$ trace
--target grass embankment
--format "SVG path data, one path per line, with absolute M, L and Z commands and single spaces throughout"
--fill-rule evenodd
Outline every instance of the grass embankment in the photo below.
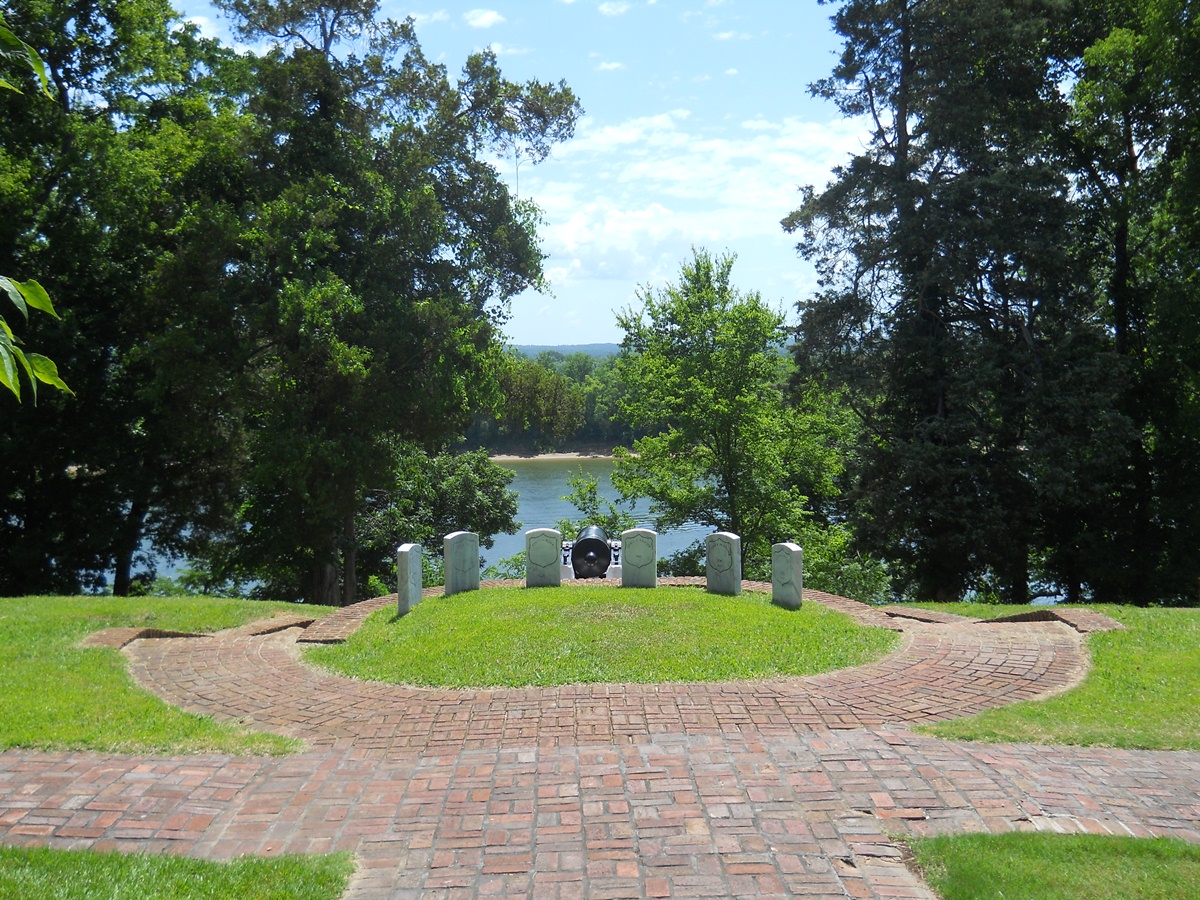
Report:
M 185 897 L 197 900 L 334 900 L 344 893 L 355 865 L 349 853 L 318 856 L 243 857 L 223 863 L 173 857 L 137 855 L 0 847 L 0 896 L 32 900 L 174 900 Z
M 1000 835 L 970 834 L 909 840 L 920 872 L 942 900 L 1002 900 L 1006 898 L 1037 898 L 1041 900 L 1090 900 L 1101 895 L 1108 900 L 1174 900 L 1195 896 L 1200 880 L 1200 848 L 1179 840 L 1034 833 L 1012 833 Z
M 345 644 L 308 649 L 306 658 L 347 676 L 405 684 L 448 687 L 554 685 L 581 683 L 723 681 L 806 675 L 867 662 L 886 654 L 899 640 L 891 631 L 860 627 L 848 617 L 811 602 L 792 612 L 773 606 L 765 594 L 722 597 L 694 588 L 627 589 L 597 586 L 576 586 L 559 588 L 488 589 L 426 600 L 400 620 L 390 608 L 375 613 Z
M 123 657 L 113 649 L 76 647 L 87 634 L 111 627 L 148 627 L 188 632 L 211 632 L 267 617 L 277 611 L 297 612 L 296 605 L 207 598 L 22 597 L 0 599 L 0 749 L 21 748 L 137 753 L 194 753 L 217 752 L 244 755 L 278 754 L 297 751 L 300 742 L 280 736 L 255 732 L 177 710 L 136 686 L 129 675 Z M 326 607 L 302 607 L 316 616 L 328 611 Z
M 966 718 L 919 729 L 944 738 L 962 740 L 1109 746 L 1129 749 L 1200 750 L 1200 609 L 1144 608 L 1096 605 L 1087 607 L 1122 622 L 1128 630 L 1095 633 L 1088 637 L 1093 666 L 1082 685 L 1059 696 L 1041 701 L 1016 703 Z M 1031 608 L 968 604 L 918 604 L 928 609 L 989 618 L 1025 611 Z

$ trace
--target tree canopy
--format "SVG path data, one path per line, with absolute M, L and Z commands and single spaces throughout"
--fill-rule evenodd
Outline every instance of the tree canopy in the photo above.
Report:
M 1176 0 L 1109 3 L 977 0 L 846 0 L 833 17 L 846 49 L 832 75 L 812 90 L 873 124 L 871 141 L 820 193 L 810 190 L 783 225 L 801 235 L 800 251 L 820 267 L 821 289 L 803 304 L 796 355 L 802 373 L 822 372 L 844 390 L 864 426 L 854 473 L 852 518 L 870 551 L 889 560 L 901 591 L 952 600 L 972 589 L 1020 602 L 1037 592 L 1146 602 L 1193 595 L 1199 570 L 1197 519 L 1175 499 L 1194 495 L 1197 467 L 1180 453 L 1197 437 L 1194 272 L 1179 265 L 1181 252 L 1194 254 L 1195 203 L 1179 203 L 1191 185 L 1196 122 L 1194 92 L 1180 92 L 1179 73 L 1196 65 L 1198 32 L 1194 9 Z
M 570 135 L 581 108 L 566 84 L 507 82 L 490 51 L 470 56 L 457 79 L 424 57 L 410 23 L 380 19 L 376 3 L 228 3 L 242 35 L 266 42 L 266 51 L 234 53 L 183 25 L 165 2 L 84 2 L 83 6 L 15 2 L 9 12 L 45 60 L 57 101 L 40 110 L 21 96 L 6 101 L 2 142 L 7 270 L 37 270 L 67 312 L 61 329 L 43 336 L 81 390 L 78 404 L 20 416 L 0 452 L 20 476 L 5 486 L 0 591 L 79 590 L 116 571 L 114 591 L 124 594 L 143 544 L 202 558 L 273 596 L 331 603 L 356 597 L 357 521 L 378 492 L 396 484 L 397 445 L 437 452 L 469 424 L 473 411 L 493 395 L 502 358 L 497 334 L 511 296 L 541 280 L 535 209 L 513 197 L 486 158 L 492 149 L 518 145 L 535 160 Z M 14 465 L 21 448 L 33 448 L 31 468 Z

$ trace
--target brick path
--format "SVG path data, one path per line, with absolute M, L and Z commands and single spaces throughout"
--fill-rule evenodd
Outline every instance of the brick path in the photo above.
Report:
M 956 744 L 913 734 L 905 726 L 1065 689 L 1082 677 L 1087 663 L 1083 630 L 1105 625 L 1096 621 L 983 624 L 888 616 L 849 601 L 817 594 L 819 599 L 870 622 L 904 630 L 901 648 L 875 665 L 804 679 L 718 685 L 586 686 L 528 690 L 436 691 L 354 682 L 320 673 L 298 661 L 298 641 L 323 625 L 276 619 L 206 637 L 135 639 L 124 650 L 136 678 L 168 701 L 189 709 L 304 738 L 311 749 L 289 758 L 160 758 L 19 752 L 0 753 L 0 841 L 177 853 L 208 857 L 349 849 L 361 860 L 348 897 L 511 896 L 566 897 L 930 897 L 906 868 L 888 834 L 1027 829 L 1175 835 L 1200 843 L 1200 754 Z M 324 624 L 324 641 L 349 632 L 382 599 L 342 612 Z

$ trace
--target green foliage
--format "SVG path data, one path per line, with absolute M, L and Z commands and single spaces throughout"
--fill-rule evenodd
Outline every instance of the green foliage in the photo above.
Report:
M 583 392 L 570 379 L 537 361 L 531 361 L 513 350 L 506 355 L 499 377 L 499 390 L 501 401 L 494 413 L 500 428 L 496 438 L 509 446 L 527 446 L 537 450 L 552 450 L 574 435 L 583 422 Z
M 76 851 L 47 848 L 0 847 L 0 895 L 38 900 L 167 900 L 185 896 L 199 900 L 239 900 L 250 897 L 260 900 L 336 900 L 345 890 L 356 865 L 350 853 L 264 857 L 243 856 L 222 863 L 174 856 Z
M 729 283 L 733 257 L 714 258 L 699 249 L 682 268 L 680 282 L 657 292 L 645 290 L 639 294 L 640 307 L 625 310 L 617 318 L 626 335 L 616 369 L 627 390 L 620 407 L 622 417 L 634 427 L 651 432 L 635 441 L 632 451 L 618 449 L 613 482 L 624 497 L 649 497 L 660 530 L 692 522 L 741 535 L 744 573 L 756 573 L 769 564 L 771 543 L 798 539 L 808 529 L 821 498 L 837 493 L 835 479 L 842 467 L 838 447 L 840 427 L 820 404 L 786 405 L 780 388 L 786 376 L 781 349 L 785 334 L 782 315 L 768 308 L 757 294 L 742 295 Z
M 698 588 L 624 589 L 614 587 L 572 586 L 560 588 L 488 589 L 426 600 L 399 620 L 391 609 L 375 613 L 346 643 L 306 651 L 305 658 L 349 676 L 402 683 L 457 687 L 495 685 L 511 686 L 617 682 L 717 681 L 797 676 L 863 663 L 885 654 L 898 641 L 895 633 L 856 626 L 849 618 L 813 603 L 791 612 L 773 606 L 765 595 L 747 594 L 737 598 L 715 597 Z
M 1129 630 L 1093 633 L 1088 639 L 1092 667 L 1081 686 L 1047 700 L 1018 703 L 924 729 L 948 739 L 1033 743 L 1057 743 L 1169 750 L 1200 750 L 1200 710 L 1194 700 L 1200 693 L 1200 660 L 1195 650 L 1200 641 L 1200 610 L 1107 606 L 1093 607 L 1125 624 Z M 989 618 L 1013 612 L 1013 608 L 974 604 L 923 605 L 946 611 Z
M 424 584 L 442 584 L 442 538 L 453 531 L 464 530 L 479 533 L 481 546 L 490 549 L 497 533 L 514 533 L 520 525 L 515 519 L 518 507 L 516 494 L 507 489 L 515 473 L 490 461 L 484 451 L 453 453 L 446 450 L 433 455 L 412 444 L 398 444 L 395 450 L 394 480 L 390 488 L 368 495 L 355 527 L 358 540 L 357 564 L 362 575 L 373 576 L 389 586 L 385 594 L 394 591 L 396 548 L 403 543 L 423 544 Z M 367 589 L 368 596 L 378 595 L 373 587 Z
M 864 548 L 887 560 L 899 591 L 922 598 L 955 599 L 969 591 L 994 590 L 1005 602 L 1026 602 L 1035 590 L 1065 593 L 1073 600 L 1191 599 L 1199 572 L 1200 516 L 1186 498 L 1200 488 L 1196 443 L 1200 321 L 1195 301 L 1196 205 L 1179 201 L 1197 184 L 1196 153 L 1200 122 L 1194 92 L 1180 88 L 1197 69 L 1200 29 L 1195 8 L 1176 0 L 1132 4 L 1009 2 L 891 4 L 846 0 L 833 19 L 846 48 L 832 75 L 812 87 L 849 115 L 870 117 L 872 141 L 819 193 L 810 189 L 783 225 L 801 235 L 799 250 L 818 265 L 822 286 L 802 307 L 796 357 L 803 379 L 819 374 L 844 393 L 863 423 L 850 477 L 851 521 Z
M 59 376 L 56 364 L 45 356 L 35 353 L 25 353 L 5 318 L 0 315 L 0 384 L 7 388 L 20 400 L 20 370 L 25 370 L 35 402 L 38 382 L 43 382 L 68 393 L 72 393 Z M 33 73 L 37 79 L 41 92 L 50 99 L 48 69 L 36 51 L 7 28 L 0 16 L 0 60 L 6 63 L 13 62 Z M 29 307 L 59 318 L 45 289 L 34 279 L 23 282 L 0 275 L 0 287 L 27 322 Z M 5 78 L 0 77 L 0 88 L 20 93 L 19 88 Z
M 146 543 L 193 561 L 209 591 L 238 579 L 268 584 L 280 594 L 335 602 L 357 597 L 358 519 L 392 487 L 396 440 L 433 448 L 453 439 L 494 395 L 502 360 L 497 334 L 511 296 L 541 281 L 536 208 L 514 199 L 487 158 L 499 147 L 537 161 L 570 132 L 581 110 L 566 85 L 507 82 L 489 51 L 471 57 L 457 80 L 423 56 L 411 24 L 378 19 L 376 3 L 228 3 L 240 29 L 262 53 L 234 53 L 182 23 L 164 0 L 86 0 L 64 18 L 53 4 L 19 0 L 5 8 L 46 62 L 56 102 L 35 104 L 9 91 L 0 98 L 0 271 L 34 271 L 67 312 L 60 327 L 35 333 L 80 391 L 80 403 L 52 409 L 56 420 L 24 408 L 0 438 L 0 457 L 15 474 L 0 494 L 0 594 L 102 588 L 113 571 L 113 593 L 133 591 Z M 31 372 L 52 378 L 50 368 L 29 356 Z
M 600 495 L 598 479 L 593 475 L 584 472 L 582 466 L 568 477 L 569 493 L 561 498 L 571 503 L 579 513 L 578 518 L 559 520 L 555 526 L 567 540 L 574 539 L 582 528 L 588 525 L 598 525 L 612 538 L 617 539 L 623 531 L 637 527 L 637 523 L 631 513 L 632 502 L 627 500 L 613 501 Z
M 1123 900 L 1171 900 L 1191 895 L 1200 879 L 1200 849 L 1179 839 L 1122 837 L 1102 835 L 1038 833 L 1010 833 L 943 836 L 908 840 L 922 875 L 942 900 L 1000 900 L 1013 897 L 1036 897 L 1043 900 L 1084 900 L 1097 896 L 1099 885 L 1105 897 Z
M 120 652 L 105 648 L 79 648 L 77 643 L 89 634 L 105 628 L 131 626 L 190 632 L 208 632 L 236 626 L 281 611 L 294 612 L 296 606 L 203 598 L 139 600 L 107 597 L 27 597 L 0 599 L 0 684 L 0 748 L 20 747 L 53 750 L 89 750 L 128 753 L 191 753 L 274 754 L 294 752 L 300 744 L 276 735 L 250 732 L 231 724 L 218 724 L 206 717 L 184 713 L 135 686 Z M 328 609 L 316 608 L 310 611 L 317 616 Z
M 524 549 L 510 556 L 501 558 L 494 564 L 483 569 L 482 577 L 488 579 L 502 579 L 523 580 L 526 576 L 526 553 Z M 445 583 L 442 581 L 426 582 L 436 584 Z

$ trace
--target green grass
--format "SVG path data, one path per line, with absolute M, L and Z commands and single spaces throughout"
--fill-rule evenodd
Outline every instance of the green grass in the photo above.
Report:
M 174 857 L 0 847 L 0 897 L 42 900 L 176 900 L 183 897 L 202 900 L 336 900 L 345 890 L 355 866 L 349 853 L 315 856 L 243 857 L 224 863 Z
M 245 755 L 292 753 L 301 745 L 292 739 L 257 732 L 179 711 L 134 685 L 120 652 L 105 648 L 80 648 L 75 645 L 88 634 L 109 627 L 134 626 L 193 632 L 208 632 L 231 627 L 284 610 L 296 612 L 295 605 L 208 598 L 21 597 L 0 599 L 0 749 L 25 748 L 136 753 L 193 753 L 218 752 Z M 323 607 L 303 607 L 315 616 L 328 611 Z
M 1022 742 L 1106 746 L 1135 749 L 1200 750 L 1200 609 L 1144 608 L 1098 605 L 1087 607 L 1122 622 L 1128 630 L 1096 633 L 1088 637 L 1093 666 L 1082 685 L 1061 695 L 1043 701 L 1023 702 L 921 729 L 947 739 L 998 742 Z M 1026 610 L 1030 607 L 957 604 L 919 604 L 927 608 L 989 618 Z
M 406 684 L 450 687 L 552 685 L 579 683 L 722 681 L 804 675 L 873 661 L 894 647 L 899 638 L 890 631 L 860 627 L 848 617 L 811 602 L 794 612 L 775 607 L 763 593 L 723 598 L 696 588 L 627 589 L 595 586 L 576 586 L 559 588 L 487 589 L 426 600 L 400 620 L 390 608 L 375 613 L 345 644 L 309 649 L 304 658 L 351 677 Z
M 1036 833 L 1012 833 L 1000 835 L 972 834 L 909 840 L 922 875 L 943 900 L 1088 900 L 1101 896 L 1109 900 L 1174 900 L 1196 896 L 1200 880 L 1200 848 L 1178 840 Z

